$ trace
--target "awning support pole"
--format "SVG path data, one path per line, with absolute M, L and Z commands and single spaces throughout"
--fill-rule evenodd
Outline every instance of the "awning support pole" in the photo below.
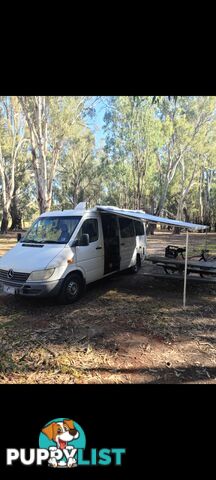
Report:
M 183 300 L 183 308 L 187 307 L 186 306 L 186 293 L 187 277 L 187 273 L 188 257 L 188 240 L 189 236 L 188 233 L 188 229 L 186 232 L 186 248 L 185 261 L 184 278 L 184 283 Z

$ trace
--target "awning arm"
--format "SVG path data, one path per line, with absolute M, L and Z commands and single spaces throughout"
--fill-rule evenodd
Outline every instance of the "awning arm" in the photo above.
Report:
M 187 307 L 186 306 L 186 293 L 187 279 L 187 275 L 188 257 L 188 247 L 189 233 L 187 228 L 186 235 L 186 245 L 185 262 L 184 277 L 184 281 L 183 298 L 183 308 Z

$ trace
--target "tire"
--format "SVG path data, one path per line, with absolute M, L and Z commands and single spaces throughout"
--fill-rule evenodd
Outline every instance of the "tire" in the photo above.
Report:
M 166 267 L 165 266 L 163 267 L 166 274 L 169 275 L 173 275 L 175 274 L 182 275 L 183 271 L 172 268 Z M 186 274 L 189 275 L 189 274 L 190 273 Z
M 59 296 L 60 303 L 67 304 L 71 304 L 78 300 L 82 294 L 84 290 L 84 286 L 85 286 L 83 278 L 78 274 L 74 273 L 74 274 L 69 275 L 65 280 L 63 284 L 62 289 Z
M 175 270 L 167 267 L 164 267 L 164 270 L 167 275 L 171 275 L 175 273 L 177 272 L 173 271 Z
M 133 274 L 139 273 L 138 272 L 141 267 L 141 260 L 139 255 L 137 255 L 137 257 L 136 264 L 132 267 L 130 268 L 130 272 Z

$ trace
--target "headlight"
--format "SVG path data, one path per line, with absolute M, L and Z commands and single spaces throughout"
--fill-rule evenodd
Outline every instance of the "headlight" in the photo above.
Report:
M 37 281 L 48 280 L 53 274 L 55 270 L 55 268 L 50 268 L 52 269 L 43 270 L 33 271 L 28 278 L 28 281 Z

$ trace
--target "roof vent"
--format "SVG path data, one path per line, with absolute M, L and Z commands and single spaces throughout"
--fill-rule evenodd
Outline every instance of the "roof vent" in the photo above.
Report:
M 86 202 L 81 202 L 73 209 L 76 210 L 85 210 L 86 208 Z

